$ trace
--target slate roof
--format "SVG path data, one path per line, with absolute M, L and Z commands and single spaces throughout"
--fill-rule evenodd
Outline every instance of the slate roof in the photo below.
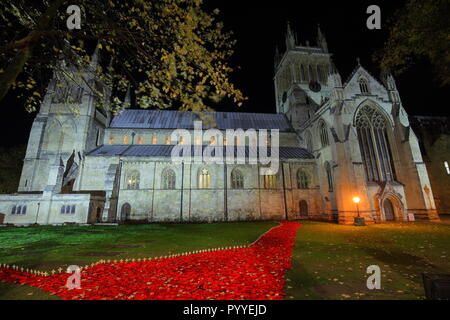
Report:
M 170 110 L 142 110 L 128 109 L 114 117 L 109 128 L 133 128 L 156 129 L 194 129 L 194 121 L 201 120 L 198 114 L 191 112 L 182 112 Z M 211 117 L 215 120 L 216 124 L 215 128 L 222 130 L 229 129 L 277 129 L 281 131 L 293 131 L 287 119 L 284 115 L 280 114 L 249 113 L 239 112 L 205 112 L 204 114 Z M 204 123 L 203 129 L 211 127 Z
M 104 145 L 89 153 L 88 156 L 97 156 L 104 157 L 102 156 L 142 157 L 170 157 L 174 145 Z M 314 159 L 314 156 L 305 149 L 294 147 L 279 147 L 279 157 L 285 159 Z M 248 146 L 244 147 L 235 147 L 235 156 L 237 153 L 237 148 L 245 148 L 245 154 L 248 158 L 250 150 Z M 194 146 L 191 146 L 191 155 L 194 155 Z M 226 155 L 226 147 L 223 147 L 223 155 Z M 268 148 L 268 153 L 270 157 L 270 148 Z M 206 146 L 202 146 L 203 150 Z

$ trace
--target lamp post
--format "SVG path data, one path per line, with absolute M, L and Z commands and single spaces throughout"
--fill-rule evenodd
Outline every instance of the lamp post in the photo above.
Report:
M 359 204 L 361 200 L 358 196 L 354 196 L 352 200 L 356 204 L 357 212 L 357 217 L 354 218 L 354 225 L 357 226 L 365 226 L 365 221 L 364 217 L 360 217 L 359 207 L 358 203 Z

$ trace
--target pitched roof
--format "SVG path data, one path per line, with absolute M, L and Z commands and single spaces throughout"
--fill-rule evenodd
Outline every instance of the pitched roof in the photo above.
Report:
M 170 157 L 174 145 L 104 145 L 86 155 L 89 156 L 103 156 L 142 157 Z M 305 149 L 294 147 L 279 147 L 279 157 L 285 159 L 314 159 L 313 155 Z M 247 147 L 234 147 L 235 154 L 237 157 L 237 150 L 244 148 L 245 156 L 249 157 L 250 147 L 246 146 Z M 191 146 L 191 155 L 193 155 L 195 146 Z M 226 155 L 226 146 L 223 146 L 223 155 Z M 268 148 L 268 153 L 270 157 L 270 148 Z M 203 151 L 206 147 L 205 145 L 202 147 Z
M 194 121 L 199 121 L 201 120 L 198 114 L 191 112 L 183 112 L 168 110 L 142 110 L 128 109 L 113 118 L 109 128 L 133 128 L 156 129 L 194 129 Z M 223 130 L 224 129 L 277 129 L 281 131 L 293 131 L 285 115 L 281 114 L 248 113 L 240 112 L 206 112 L 204 114 L 213 118 L 216 124 L 215 128 Z M 206 118 L 206 122 L 203 123 L 203 128 L 209 128 Z

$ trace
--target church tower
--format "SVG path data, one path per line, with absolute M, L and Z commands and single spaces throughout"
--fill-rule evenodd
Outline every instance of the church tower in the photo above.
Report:
M 95 78 L 95 72 L 100 62 L 97 48 L 92 57 L 90 64 L 81 70 L 61 60 L 55 70 L 40 108 L 33 123 L 29 139 L 20 182 L 18 192 L 43 191 L 47 188 L 48 177 L 52 167 L 55 163 L 62 164 L 64 168 L 64 175 L 61 182 L 63 190 L 72 191 L 76 179 L 79 165 L 83 158 L 85 153 L 89 152 L 102 143 L 104 130 L 110 121 L 109 113 L 97 107 L 96 98 L 92 90 L 104 93 L 105 101 L 109 100 L 110 92 L 108 88 Z
M 297 36 L 288 22 L 285 43 L 286 41 L 286 50 L 283 54 L 279 54 L 278 49 L 275 58 L 275 72 L 274 81 L 277 113 L 284 113 L 290 121 L 294 129 L 299 129 L 315 112 L 326 100 L 333 88 L 328 85 L 328 76 L 331 70 L 331 55 L 328 51 L 328 46 L 325 38 L 319 26 L 317 32 L 317 45 L 310 45 L 309 40 L 304 44 L 298 43 Z

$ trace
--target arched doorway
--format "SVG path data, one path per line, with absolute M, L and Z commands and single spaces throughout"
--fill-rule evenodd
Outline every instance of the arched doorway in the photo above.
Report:
M 122 205 L 121 212 L 121 221 L 124 221 L 129 220 L 131 212 L 131 207 L 129 203 L 125 203 Z
M 306 201 L 305 200 L 301 200 L 299 203 L 300 212 L 300 216 L 303 217 L 308 217 L 308 205 Z
M 394 221 L 395 219 L 395 214 L 394 207 L 391 201 L 391 200 L 386 198 L 383 203 L 383 207 L 386 221 Z
M 96 222 L 99 223 L 100 223 L 102 219 L 101 215 L 101 211 L 102 211 L 100 207 L 97 207 L 96 212 Z

